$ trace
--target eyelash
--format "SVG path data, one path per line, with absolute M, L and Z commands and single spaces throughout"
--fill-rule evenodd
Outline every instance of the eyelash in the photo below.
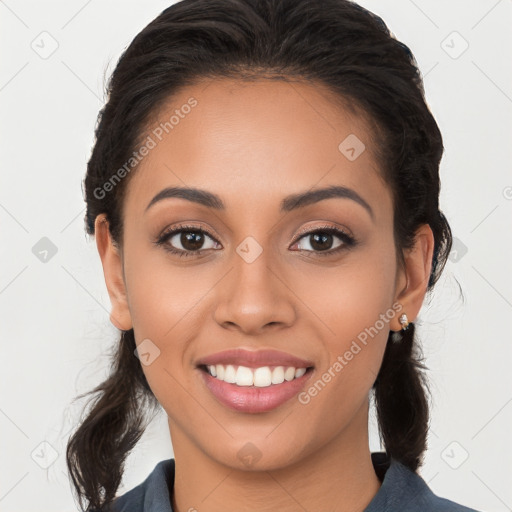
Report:
M 309 230 L 301 231 L 291 245 L 293 245 L 306 236 L 320 233 L 334 235 L 342 240 L 343 244 L 333 250 L 319 251 L 299 250 L 299 252 L 311 252 L 322 257 L 332 255 L 351 248 L 355 246 L 358 242 L 355 238 L 344 231 L 334 227 L 328 225 Z M 183 232 L 205 234 L 218 243 L 214 236 L 204 229 L 188 225 L 178 225 L 162 233 L 154 243 L 158 246 L 162 246 L 167 251 L 181 257 L 188 257 L 200 255 L 210 249 L 202 249 L 195 251 L 186 251 L 174 248 L 168 244 L 166 242 L 176 234 Z

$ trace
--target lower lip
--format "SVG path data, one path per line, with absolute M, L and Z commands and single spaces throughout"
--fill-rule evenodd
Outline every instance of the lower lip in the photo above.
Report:
M 199 370 L 203 375 L 204 382 L 213 395 L 224 405 L 230 408 L 241 412 L 250 413 L 258 413 L 270 411 L 280 406 L 299 393 L 311 376 L 312 369 L 309 369 L 304 375 L 291 381 L 285 381 L 280 384 L 274 384 L 266 387 L 240 386 L 222 381 L 210 375 L 207 371 Z

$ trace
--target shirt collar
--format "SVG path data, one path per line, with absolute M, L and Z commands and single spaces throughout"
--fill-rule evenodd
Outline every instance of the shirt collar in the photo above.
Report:
M 375 452 L 371 454 L 375 470 L 377 475 L 381 481 L 381 486 L 374 497 L 363 512 L 379 512 L 400 510 L 404 512 L 411 510 L 416 510 L 415 506 L 419 501 L 431 499 L 432 492 L 420 475 L 410 469 L 393 458 L 389 458 L 385 452 Z
M 363 512 L 380 512 L 390 510 L 404 510 L 404 505 L 411 502 L 423 494 L 431 492 L 424 481 L 419 475 L 397 461 L 389 458 L 385 452 L 372 452 L 371 457 L 376 474 L 381 482 L 381 487 Z M 171 494 L 174 485 L 175 467 L 175 459 L 168 459 L 159 462 L 145 481 L 121 498 L 118 504 L 122 507 L 115 509 L 121 512 L 133 510 L 133 498 L 138 497 L 141 505 L 140 512 L 173 512 Z

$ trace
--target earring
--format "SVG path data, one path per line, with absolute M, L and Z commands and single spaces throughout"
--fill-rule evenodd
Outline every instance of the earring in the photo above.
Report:
M 406 314 L 402 314 L 399 319 L 400 322 L 402 326 L 402 330 L 407 330 L 409 325 L 409 323 L 408 318 Z

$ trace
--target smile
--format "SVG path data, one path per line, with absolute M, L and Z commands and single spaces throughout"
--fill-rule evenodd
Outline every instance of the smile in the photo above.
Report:
M 313 372 L 313 367 L 294 369 L 294 377 L 290 380 L 283 379 L 282 383 L 271 384 L 263 386 L 251 385 L 243 385 L 227 382 L 211 375 L 207 368 L 200 368 L 200 375 L 207 389 L 221 404 L 232 410 L 245 413 L 260 413 L 269 412 L 283 405 L 302 391 Z M 247 374 L 247 381 L 255 378 L 258 383 L 259 367 Z M 261 373 L 266 373 L 265 382 L 268 382 L 269 369 L 264 367 Z M 281 371 L 287 373 L 283 370 L 277 370 L 278 377 Z M 244 369 L 240 375 L 244 376 Z M 300 376 L 296 377 L 296 371 Z M 291 369 L 288 374 L 291 375 Z

